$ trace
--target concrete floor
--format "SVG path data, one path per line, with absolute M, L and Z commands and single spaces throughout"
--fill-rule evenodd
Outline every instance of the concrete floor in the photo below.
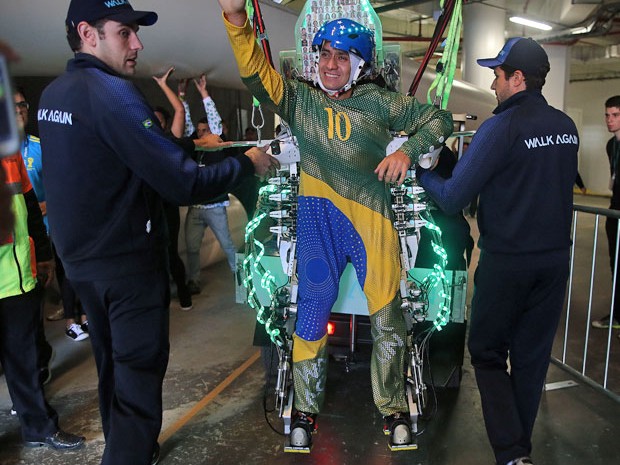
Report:
M 493 464 L 494 460 L 486 438 L 474 377 L 466 353 L 460 389 L 437 389 L 437 409 L 430 421 L 422 422 L 417 451 L 391 453 L 381 430 L 381 419 L 373 404 L 369 381 L 368 346 L 360 345 L 348 372 L 344 362 L 330 361 L 326 403 L 311 455 L 282 453 L 284 438 L 270 429 L 265 417 L 281 432 L 281 423 L 274 412 L 265 414 L 263 406 L 265 373 L 258 348 L 252 345 L 255 317 L 252 310 L 234 302 L 234 283 L 224 262 L 203 270 L 204 291 L 195 300 L 193 311 L 181 312 L 176 301 L 171 306 L 171 358 L 164 386 L 164 422 L 160 439 L 162 450 L 161 464 L 260 465 L 351 465 L 355 464 L 462 465 Z M 52 380 L 46 388 L 48 400 L 58 410 L 62 428 L 87 436 L 86 446 L 78 451 L 61 453 L 44 448 L 28 449 L 21 447 L 18 419 L 9 415 L 11 404 L 5 383 L 0 383 L 0 465 L 27 464 L 55 465 L 68 464 L 97 465 L 104 447 L 97 405 L 96 374 L 89 341 L 73 342 L 64 336 L 62 321 L 46 323 L 47 337 L 56 350 Z M 534 434 L 534 460 L 537 465 L 606 465 L 618 462 L 616 441 L 620 434 L 620 404 L 553 365 L 548 373 L 548 383 L 570 380 L 576 383 L 573 387 L 545 392 Z M 611 343 L 620 346 L 615 330 Z M 271 391 L 266 401 L 268 409 L 272 403 Z M 594 345 L 604 332 L 594 334 Z M 48 311 L 58 308 L 50 304 Z

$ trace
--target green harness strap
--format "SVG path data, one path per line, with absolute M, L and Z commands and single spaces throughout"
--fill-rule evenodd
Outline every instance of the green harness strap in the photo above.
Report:
M 447 107 L 456 68 L 462 25 L 462 0 L 456 0 L 441 59 L 438 63 L 436 69 L 436 77 L 429 89 L 427 95 L 427 100 L 429 104 L 433 104 L 442 109 L 446 109 Z M 441 0 L 441 7 L 443 7 L 445 0 Z M 436 91 L 433 98 L 433 90 Z

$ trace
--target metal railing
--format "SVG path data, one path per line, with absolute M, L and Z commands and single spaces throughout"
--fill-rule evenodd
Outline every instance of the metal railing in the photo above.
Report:
M 618 268 L 620 237 L 620 228 L 617 228 L 614 267 L 610 266 L 608 247 L 605 231 L 601 242 L 600 225 L 606 218 L 620 219 L 620 211 L 588 206 L 574 205 L 570 270 L 567 292 L 566 307 L 563 323 L 563 331 L 559 327 L 552 357 L 552 362 L 587 384 L 601 391 L 620 403 L 620 341 L 611 325 L 607 330 L 596 329 L 592 330 L 591 322 L 612 313 L 615 301 L 620 298 L 615 291 L 618 278 Z M 555 356 L 561 346 L 561 355 Z

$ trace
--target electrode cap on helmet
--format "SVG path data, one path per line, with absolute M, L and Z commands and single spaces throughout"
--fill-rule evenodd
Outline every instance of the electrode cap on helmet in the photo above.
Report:
M 326 23 L 318 30 L 313 39 L 312 46 L 315 51 L 319 50 L 324 41 L 329 41 L 332 48 L 348 52 L 353 53 L 361 58 L 368 64 L 373 63 L 373 58 L 375 45 L 373 32 L 366 27 L 348 18 L 340 18 Z

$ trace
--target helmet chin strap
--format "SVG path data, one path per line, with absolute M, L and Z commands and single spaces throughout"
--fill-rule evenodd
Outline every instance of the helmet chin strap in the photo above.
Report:
M 354 86 L 359 79 L 368 75 L 370 70 L 367 70 L 362 76 L 361 74 L 365 64 L 365 60 L 362 58 L 350 52 L 349 53 L 349 57 L 351 66 L 350 75 L 347 83 L 341 89 L 335 90 L 327 89 L 323 83 L 321 77 L 319 70 L 319 53 L 317 53 L 315 58 L 316 64 L 316 69 L 314 82 L 319 85 L 321 89 L 331 97 L 335 98 L 346 92 Z

